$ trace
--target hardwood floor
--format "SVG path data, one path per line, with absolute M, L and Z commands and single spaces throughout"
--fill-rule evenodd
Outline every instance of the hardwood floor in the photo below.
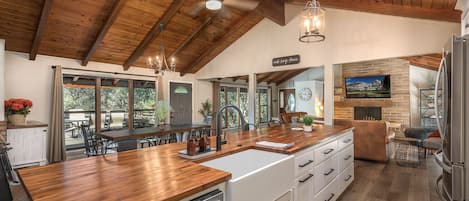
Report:
M 398 166 L 394 160 L 392 160 L 385 164 L 365 161 L 355 160 L 355 181 L 348 187 L 344 193 L 337 201 L 441 201 L 435 191 L 435 182 L 437 178 L 441 173 L 441 169 L 435 161 L 433 157 L 429 156 L 426 160 L 422 161 L 421 165 L 417 168 Z
M 355 180 L 337 201 L 440 201 L 440 200 L 434 189 L 434 183 L 441 172 L 441 168 L 436 163 L 433 157 L 429 156 L 419 167 L 415 168 L 398 166 L 393 159 L 387 163 L 379 163 L 359 160 L 355 160 Z M 19 185 L 11 186 L 14 199 L 14 201 L 27 201 L 29 200 L 23 188 Z M 83 157 L 82 150 L 68 152 L 68 159 L 75 159 Z

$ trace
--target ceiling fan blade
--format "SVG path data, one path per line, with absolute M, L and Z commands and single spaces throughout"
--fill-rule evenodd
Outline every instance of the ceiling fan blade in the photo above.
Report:
M 205 6 L 205 2 L 199 2 L 197 3 L 196 3 L 192 9 L 189 14 L 191 16 L 196 16 L 202 11 L 205 9 L 206 9 Z
M 259 4 L 259 0 L 224 0 L 223 3 L 225 5 L 233 7 L 237 9 L 249 11 L 247 10 L 254 10 Z

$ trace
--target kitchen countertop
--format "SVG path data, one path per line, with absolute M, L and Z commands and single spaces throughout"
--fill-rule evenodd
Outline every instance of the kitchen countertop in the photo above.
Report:
M 40 167 L 27 168 L 18 170 L 19 175 L 28 194 L 32 200 L 62 201 L 77 200 L 179 200 L 228 180 L 232 177 L 229 173 L 199 165 L 198 163 L 252 148 L 280 153 L 292 154 L 318 143 L 327 138 L 352 128 L 347 126 L 326 126 L 318 125 L 313 132 L 307 133 L 300 131 L 292 131 L 290 125 L 282 125 L 270 128 L 228 134 L 228 143 L 222 146 L 222 150 L 210 156 L 194 161 L 190 161 L 179 157 L 177 152 L 186 148 L 185 143 L 171 144 L 100 156 L 62 162 Z M 283 143 L 296 143 L 293 147 L 284 150 L 258 146 L 254 143 L 262 140 Z M 211 137 L 212 146 L 215 146 L 215 138 Z

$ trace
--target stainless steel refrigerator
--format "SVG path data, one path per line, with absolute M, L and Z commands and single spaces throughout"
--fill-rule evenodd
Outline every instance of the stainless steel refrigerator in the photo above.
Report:
M 468 166 L 465 161 L 469 161 L 469 149 L 465 150 L 469 143 L 469 137 L 465 137 L 469 132 L 469 95 L 469 71 L 468 67 L 469 61 L 469 35 L 461 37 L 453 36 L 443 50 L 443 55 L 435 86 L 435 107 L 437 123 L 443 140 L 443 150 L 436 155 L 436 159 L 444 171 L 438 179 L 437 184 L 438 191 L 443 200 L 455 200 L 459 201 L 465 200 L 469 201 L 469 185 L 465 182 L 469 182 Z

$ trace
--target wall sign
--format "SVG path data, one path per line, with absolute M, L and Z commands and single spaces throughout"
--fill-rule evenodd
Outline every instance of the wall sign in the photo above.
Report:
M 272 60 L 272 66 L 280 66 L 296 64 L 300 63 L 300 55 L 293 55 L 291 56 L 280 57 L 274 58 Z

